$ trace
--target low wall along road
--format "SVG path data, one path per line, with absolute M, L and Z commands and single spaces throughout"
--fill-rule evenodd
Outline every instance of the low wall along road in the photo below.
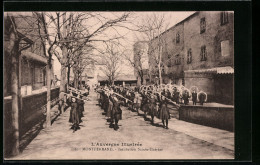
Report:
M 39 93 L 25 96 L 23 96 L 22 101 L 22 108 L 19 113 L 19 122 L 20 120 L 19 126 L 20 130 L 19 131 L 20 138 L 29 130 L 35 125 L 39 123 L 41 121 L 45 119 L 46 115 L 47 93 L 47 91 Z M 12 99 L 6 99 L 8 100 L 4 100 L 4 116 L 5 120 L 4 121 L 4 134 L 5 140 L 4 138 L 5 148 L 5 156 L 6 154 L 7 156 L 10 151 L 12 142 L 12 137 L 10 136 L 12 132 L 11 121 L 11 120 Z M 52 106 L 54 106 L 55 105 L 59 95 L 59 88 L 55 88 L 51 90 L 51 94 Z
M 189 106 L 181 106 L 179 109 L 179 119 L 182 120 L 194 123 L 203 125 L 222 129 L 230 131 L 234 131 L 234 107 L 232 106 L 212 107 L 214 106 L 191 106 L 187 105 Z

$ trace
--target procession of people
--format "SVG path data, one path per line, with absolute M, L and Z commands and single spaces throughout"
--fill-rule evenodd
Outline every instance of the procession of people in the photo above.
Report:
M 132 88 L 130 87 L 124 87 L 121 85 L 115 85 L 109 86 L 105 85 L 100 87 L 95 91 L 99 93 L 99 97 L 98 99 L 100 107 L 104 110 L 104 113 L 108 119 L 110 123 L 110 128 L 114 128 L 116 130 L 119 128 L 118 125 L 119 120 L 122 119 L 122 111 L 120 107 L 123 106 L 128 107 L 128 109 L 138 113 L 136 114 L 140 116 L 140 111 L 143 111 L 145 120 L 148 120 L 147 115 L 151 116 L 151 123 L 154 124 L 154 116 L 161 120 L 164 128 L 168 129 L 168 121 L 170 118 L 170 114 L 168 104 L 174 104 L 177 108 L 180 104 L 187 105 L 189 104 L 189 99 L 191 98 L 194 106 L 196 105 L 198 96 L 196 89 L 191 92 L 183 87 L 181 89 L 177 87 L 170 88 L 155 86 L 156 85 L 150 86 L 144 86 Z
M 121 107 L 123 106 L 132 111 L 137 112 L 137 115 L 141 115 L 140 111 L 143 111 L 144 120 L 149 120 L 148 116 L 150 116 L 151 124 L 154 124 L 155 117 L 161 120 L 163 128 L 168 129 L 168 122 L 171 117 L 169 109 L 169 104 L 173 104 L 177 108 L 181 105 L 189 105 L 189 99 L 191 98 L 193 105 L 196 105 L 198 98 L 198 94 L 196 88 L 191 92 L 184 87 L 170 86 L 167 87 L 166 85 L 162 86 L 155 85 L 151 86 L 145 86 L 130 88 L 132 87 L 124 87 L 121 85 L 113 85 L 109 86 L 105 85 L 106 86 L 95 86 L 94 90 L 98 95 L 98 105 L 104 110 L 104 114 L 107 118 L 107 122 L 109 122 L 109 127 L 115 130 L 119 130 L 119 121 L 122 120 L 122 111 Z M 70 92 L 67 97 L 67 103 L 71 108 L 69 122 L 71 122 L 73 131 L 74 132 L 80 129 L 79 125 L 82 121 L 83 114 L 84 110 L 84 104 L 89 94 L 90 86 L 84 86 L 79 89 L 81 90 L 70 87 Z M 205 94 L 199 94 L 199 100 L 204 100 L 204 101 L 199 101 L 202 106 L 205 100 Z

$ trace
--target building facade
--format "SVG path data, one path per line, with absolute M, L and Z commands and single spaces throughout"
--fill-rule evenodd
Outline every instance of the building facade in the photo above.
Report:
M 163 83 L 172 83 L 180 85 L 181 84 L 190 89 L 190 88 L 194 86 L 198 87 L 199 91 L 203 91 L 207 93 L 208 97 L 208 101 L 215 101 L 228 104 L 233 104 L 233 92 L 234 84 L 233 80 L 234 74 L 234 13 L 225 11 L 216 11 L 212 12 L 206 11 L 200 11 L 193 14 L 175 25 L 166 31 L 162 33 L 161 38 L 164 43 L 162 44 L 162 54 L 163 72 L 162 70 Z M 150 70 L 156 67 L 152 60 L 151 56 L 149 53 Z M 152 50 L 153 45 L 156 45 L 158 40 L 156 38 L 151 41 L 149 49 Z
M 44 50 L 37 30 L 36 18 L 30 13 L 22 13 L 18 16 L 19 12 L 17 15 L 14 15 L 16 26 L 17 24 L 17 30 L 23 40 L 20 44 L 32 44 L 28 49 L 22 51 L 19 57 L 19 65 L 20 65 L 19 69 L 20 74 L 21 94 L 26 95 L 31 94 L 33 90 L 37 90 L 42 88 L 42 87 L 46 86 L 46 73 L 47 57 L 45 57 Z M 11 95 L 11 76 L 10 72 L 12 64 L 11 63 L 11 58 L 7 51 L 4 51 L 4 96 L 8 96 Z M 8 47 L 9 43 L 7 31 L 5 29 L 4 47 Z M 53 79 L 53 70 L 51 76 Z M 4 17 L 4 18 L 6 22 L 6 17 Z M 30 29 L 30 31 L 27 30 Z

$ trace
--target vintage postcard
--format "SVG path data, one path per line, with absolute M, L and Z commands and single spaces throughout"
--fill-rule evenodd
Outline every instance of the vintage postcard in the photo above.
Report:
M 183 160 L 196 159 L 200 160 L 219 159 L 235 159 L 234 116 L 235 107 L 234 94 L 234 11 L 223 11 L 92 11 L 4 11 L 4 156 L 5 160 Z

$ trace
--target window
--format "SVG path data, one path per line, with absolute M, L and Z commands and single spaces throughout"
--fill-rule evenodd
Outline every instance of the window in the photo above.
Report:
M 205 17 L 203 18 L 201 18 L 200 23 L 200 33 L 204 33 L 206 30 L 206 22 Z
M 22 73 L 21 71 L 22 77 L 22 85 L 28 85 L 30 83 L 29 74 L 29 67 L 28 60 L 27 62 L 24 58 L 22 61 Z
M 220 17 L 221 23 L 221 25 L 224 25 L 228 23 L 228 12 L 224 11 L 225 12 L 221 12 L 220 16 L 221 18 Z
M 187 64 L 190 64 L 192 61 L 192 52 L 190 48 L 187 53 Z
M 37 67 L 35 69 L 35 82 L 38 83 L 42 83 L 43 81 L 43 70 L 41 68 Z
M 167 66 L 170 67 L 171 67 L 171 56 L 172 55 L 168 54 L 168 59 Z
M 176 65 L 180 65 L 181 63 L 180 55 L 178 53 L 175 57 L 175 63 Z
M 176 35 L 176 43 L 180 43 L 180 34 L 178 32 Z
M 229 56 L 230 55 L 229 46 L 229 40 L 224 40 L 226 41 L 222 41 L 221 44 L 221 55 L 224 56 Z
M 207 60 L 207 56 L 206 47 L 205 45 L 201 47 L 201 61 L 206 61 Z

